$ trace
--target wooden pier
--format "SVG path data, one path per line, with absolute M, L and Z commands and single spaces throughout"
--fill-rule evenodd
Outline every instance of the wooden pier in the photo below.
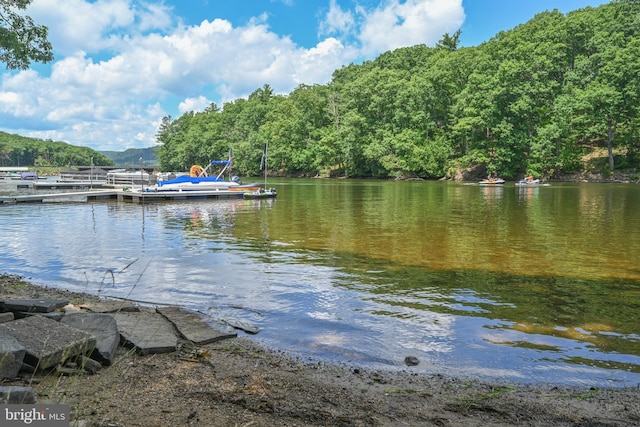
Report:
M 223 198 L 230 198 L 234 199 L 243 198 L 244 192 L 235 190 L 193 191 L 184 191 L 148 192 L 133 191 L 122 189 L 98 189 L 98 190 L 37 194 L 4 196 L 0 196 L 0 204 L 34 203 L 53 202 L 71 202 L 86 201 L 107 200 L 114 199 L 120 202 L 126 202 L 141 203 L 159 201 Z

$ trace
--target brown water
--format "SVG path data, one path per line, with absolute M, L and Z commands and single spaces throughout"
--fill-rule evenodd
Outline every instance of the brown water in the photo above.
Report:
M 282 186 L 283 195 L 278 201 L 278 208 L 269 219 L 270 238 L 291 243 L 298 247 L 350 254 L 378 260 L 400 266 L 417 266 L 440 270 L 482 270 L 511 274 L 560 276 L 587 279 L 640 279 L 640 187 L 631 185 L 558 184 L 549 187 L 521 188 L 513 186 L 491 187 L 434 182 L 308 181 L 296 181 L 291 186 Z
M 273 180 L 279 195 L 277 201 L 209 200 L 144 205 L 118 204 L 114 202 L 0 206 L 0 270 L 24 274 L 49 284 L 150 301 L 177 303 L 217 317 L 236 317 L 264 328 L 255 338 L 305 357 L 402 368 L 405 355 L 416 355 L 422 362 L 415 370 L 531 381 L 620 386 L 640 384 L 640 187 L 635 185 L 559 184 L 539 188 L 489 187 L 457 183 L 338 180 Z

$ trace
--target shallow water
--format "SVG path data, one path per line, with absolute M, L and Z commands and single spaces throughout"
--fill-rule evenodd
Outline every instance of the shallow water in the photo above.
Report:
M 278 200 L 204 200 L 140 205 L 114 202 L 21 204 L 0 206 L 0 271 L 25 275 L 37 283 L 154 303 L 176 303 L 215 318 L 237 318 L 263 328 L 254 338 L 305 358 L 402 369 L 405 355 L 417 356 L 422 362 L 411 370 L 487 377 L 502 380 L 607 386 L 627 386 L 640 384 L 640 187 L 632 185 L 560 184 L 537 188 L 489 188 L 456 183 L 335 180 L 275 180 L 269 185 L 278 188 Z M 0 181 L 0 192 L 16 191 Z

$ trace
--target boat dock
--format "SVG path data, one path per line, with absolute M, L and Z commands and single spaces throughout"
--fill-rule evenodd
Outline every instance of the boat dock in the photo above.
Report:
M 230 190 L 205 190 L 197 191 L 193 190 L 187 191 L 147 191 L 141 192 L 137 191 L 123 191 L 117 195 L 119 201 L 127 201 L 137 203 L 143 203 L 147 201 L 164 201 L 179 200 L 228 198 L 235 199 L 243 198 L 244 191 Z
M 22 195 L 0 196 L 0 204 L 34 203 L 55 202 L 110 200 L 114 199 L 120 202 L 144 203 L 146 202 L 180 200 L 223 198 L 243 198 L 244 192 L 235 190 L 189 191 L 144 192 L 121 189 L 98 189 L 98 190 Z
M 88 181 L 37 181 L 33 183 L 33 188 L 39 190 L 41 189 L 46 190 L 53 190 L 60 189 L 58 190 L 71 189 L 90 189 L 106 188 L 106 181 L 102 181 L 96 180 L 92 181 L 86 180 Z
M 118 193 L 123 192 L 120 190 L 94 190 L 90 191 L 71 192 L 61 193 L 52 193 L 38 194 L 22 195 L 0 196 L 0 203 L 5 204 L 28 203 L 41 203 L 47 201 L 68 201 L 108 199 L 117 198 Z

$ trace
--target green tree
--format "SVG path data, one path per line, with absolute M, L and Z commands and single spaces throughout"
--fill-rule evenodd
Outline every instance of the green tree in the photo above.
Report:
M 32 61 L 46 63 L 53 60 L 52 46 L 47 39 L 48 31 L 47 26 L 36 25 L 30 17 L 22 14 L 32 0 L 0 0 L 0 61 L 4 62 L 8 69 L 27 69 Z
M 444 50 L 454 51 L 458 49 L 460 34 L 461 36 L 461 30 L 458 30 L 452 35 L 445 33 L 440 41 L 437 42 L 436 47 L 440 49 L 446 49 Z
M 384 52 L 377 59 L 336 69 L 329 85 L 301 85 L 287 95 L 276 95 L 268 84 L 254 91 L 249 97 L 226 103 L 220 112 L 216 107 L 202 113 L 188 113 L 176 120 L 163 122 L 159 134 L 161 164 L 188 167 L 190 162 L 219 157 L 231 145 L 234 151 L 234 173 L 256 174 L 263 144 L 269 142 L 269 169 L 291 176 L 416 177 L 432 178 L 446 175 L 455 168 L 481 166 L 509 178 L 528 172 L 541 176 L 578 170 L 585 150 L 606 147 L 609 153 L 609 170 L 614 168 L 614 154 L 626 152 L 626 163 L 640 159 L 640 51 L 640 0 L 616 0 L 595 8 L 588 7 L 565 15 L 556 10 L 542 13 L 511 30 L 502 32 L 478 47 L 458 48 L 460 32 L 445 35 L 434 48 L 420 45 Z M 11 157 L 33 158 L 34 151 L 27 146 L 11 150 Z

